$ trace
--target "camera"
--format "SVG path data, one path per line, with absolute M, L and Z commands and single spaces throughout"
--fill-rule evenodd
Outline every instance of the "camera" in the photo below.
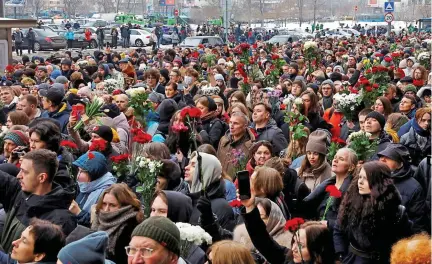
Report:
M 26 153 L 30 151 L 29 147 L 25 146 L 20 146 L 18 147 L 11 152 L 11 155 L 12 159 L 18 159 L 22 156 L 26 154 Z

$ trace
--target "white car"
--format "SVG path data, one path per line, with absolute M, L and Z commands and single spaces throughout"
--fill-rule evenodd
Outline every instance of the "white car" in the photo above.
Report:
M 133 46 L 141 47 L 145 46 L 150 45 L 151 39 L 151 33 L 146 30 L 142 29 L 131 29 L 130 41 L 130 45 Z
M 354 29 L 348 28 L 340 28 L 340 31 L 342 31 L 351 35 L 352 34 L 357 37 L 358 36 L 360 36 L 360 32 Z

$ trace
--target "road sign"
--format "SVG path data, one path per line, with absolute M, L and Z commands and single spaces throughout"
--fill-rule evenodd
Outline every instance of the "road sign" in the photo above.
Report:
M 174 16 L 178 16 L 179 15 L 179 11 L 180 10 L 176 9 L 174 11 Z
M 394 2 L 385 2 L 384 5 L 384 12 L 393 12 L 395 11 Z
M 394 17 L 392 13 L 386 13 L 384 18 L 385 22 L 390 23 L 394 20 Z
M 358 11 L 358 6 L 355 6 L 354 10 L 357 11 Z

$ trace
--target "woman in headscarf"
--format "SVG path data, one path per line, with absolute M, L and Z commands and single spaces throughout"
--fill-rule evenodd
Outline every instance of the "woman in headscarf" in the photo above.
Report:
M 204 96 L 199 98 L 195 101 L 196 105 L 201 111 L 201 115 L 202 127 L 201 131 L 199 131 L 204 143 L 208 143 L 212 145 L 216 148 L 218 147 L 219 141 L 226 131 L 224 131 L 224 126 L 223 122 L 217 116 L 218 114 L 217 109 L 217 105 L 211 97 L 207 96 Z
M 225 199 L 225 183 L 221 176 L 222 174 L 222 167 L 217 157 L 203 152 L 194 152 L 192 155 L 188 165 L 185 169 L 185 181 L 188 182 L 190 189 L 190 196 L 192 200 L 194 208 L 190 221 L 191 224 L 198 225 L 198 221 L 201 214 L 197 207 L 198 200 L 201 201 L 200 197 L 205 198 L 205 202 L 211 204 L 212 212 L 217 216 L 219 224 L 224 228 L 228 230 L 233 230 L 234 226 L 234 214 L 231 207 Z

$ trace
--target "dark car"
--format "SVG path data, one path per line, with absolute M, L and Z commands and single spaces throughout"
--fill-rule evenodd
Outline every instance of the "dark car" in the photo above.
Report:
M 34 47 L 35 52 L 36 51 L 47 50 L 54 50 L 56 51 L 62 49 L 66 49 L 67 45 L 65 38 L 58 35 L 53 31 L 49 29 L 37 28 L 33 28 L 36 37 Z M 28 48 L 28 39 L 26 38 L 25 37 L 28 31 L 28 29 L 22 29 L 22 32 L 24 36 L 22 46 L 23 50 Z
M 180 43 L 180 47 L 188 47 L 195 48 L 199 45 L 201 44 L 205 46 L 213 46 L 220 45 L 220 46 L 224 44 L 223 40 L 220 37 L 216 36 L 196 36 L 194 37 L 187 37 L 184 41 Z
M 289 43 L 295 42 L 300 40 L 302 38 L 298 35 L 293 33 L 289 35 L 279 35 L 273 36 L 269 41 L 268 39 L 268 43 L 274 44 L 278 43 L 280 45 L 287 44 L 285 43 L 291 42 Z

